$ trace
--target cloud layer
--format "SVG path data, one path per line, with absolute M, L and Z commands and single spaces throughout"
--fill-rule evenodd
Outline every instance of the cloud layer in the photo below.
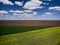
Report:
M 46 12 L 41 16 L 48 16 L 46 17 L 51 16 L 54 15 L 50 12 Z
M 14 2 L 9 0 L 0 0 L 1 5 L 2 4 L 1 8 L 2 7 L 0 10 L 0 21 L 1 19 L 23 19 L 26 18 L 26 19 L 29 19 L 29 18 L 31 19 L 34 18 L 34 19 L 38 19 L 38 18 L 40 19 L 40 18 L 45 17 L 45 18 L 52 17 L 54 18 L 53 16 L 56 14 L 56 15 L 58 15 L 57 17 L 59 17 L 59 15 L 60 13 L 59 12 L 60 11 L 60 6 L 57 5 L 56 7 L 53 3 L 54 6 L 49 5 L 51 4 L 50 1 L 54 2 L 52 0 L 30 0 L 30 1 L 25 2 L 21 0 L 19 1 L 16 0 Z M 6 8 L 3 7 L 6 6 Z M 57 14 L 58 12 L 59 14 Z M 41 17 L 41 16 L 43 16 Z M 43 19 L 45 19 L 43 18 Z M 11 8 L 11 9 L 10 8 Z M 56 12 L 56 13 L 55 12 Z M 55 13 L 55 14 L 54 13 Z M 53 14 L 54 14 L 54 15 Z M 56 17 L 56 16 L 55 16 Z M 51 19 L 51 18 L 50 19 Z
M 4 14 L 8 15 L 9 13 L 13 13 L 10 15 L 16 16 L 27 17 L 31 17 L 37 15 L 37 12 L 29 10 L 22 10 L 24 11 L 20 10 L 8 10 L 10 11 L 1 10 L 0 13 L 0 15 L 4 15 Z
M 17 4 L 19 6 L 23 6 L 23 3 L 18 1 L 16 1 L 15 4 Z
M 33 0 L 26 2 L 26 4 L 22 7 L 26 9 L 31 9 L 31 10 L 39 8 L 42 8 L 41 4 L 44 2 L 37 0 Z
M 1 12 L 0 10 L 0 14 L 3 13 L 7 14 L 8 12 L 9 11 L 2 10 Z
M 1 3 L 9 5 L 14 5 L 11 1 L 7 0 L 0 0 Z
M 53 7 L 49 7 L 49 10 L 60 11 L 60 6 L 55 6 Z

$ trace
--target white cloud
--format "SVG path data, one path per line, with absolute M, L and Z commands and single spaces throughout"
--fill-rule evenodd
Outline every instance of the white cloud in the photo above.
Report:
M 33 14 L 27 14 L 24 16 L 30 17 L 34 16 L 38 13 L 36 12 L 31 13 Z
M 26 4 L 22 7 L 26 9 L 31 9 L 31 10 L 39 8 L 42 8 L 41 4 L 44 2 L 37 0 L 33 0 L 26 2 Z
M 20 10 L 11 10 L 7 11 L 5 10 L 1 10 L 0 12 L 0 16 L 6 16 L 4 17 L 8 16 L 7 17 L 10 16 L 17 17 L 23 18 L 26 17 L 24 18 L 33 17 L 37 15 L 37 12 L 30 10 L 22 10 L 24 11 Z M 11 11 L 12 15 L 10 13 Z M 31 13 L 30 14 L 30 12 L 31 12 Z M 10 18 L 11 18 L 12 17 L 10 17 Z M 6 19 L 7 19 L 8 18 L 6 18 Z
M 36 15 L 37 13 L 38 12 L 33 12 L 33 15 Z
M 38 12 L 34 12 L 30 14 L 26 13 L 22 14 L 26 17 L 32 17 L 38 14 L 36 13 Z
M 21 14 L 22 13 L 15 13 L 17 12 L 13 13 L 14 16 L 18 16 L 25 17 L 31 17 L 36 15 L 37 13 L 38 12 L 33 12 L 30 14 L 29 14 L 25 12 Z
M 32 10 L 24 10 L 24 12 L 32 12 Z
M 16 12 L 13 10 L 9 10 L 9 12 Z
M 12 12 L 14 16 L 22 16 L 26 17 L 33 16 L 37 14 L 38 13 L 31 10 L 22 10 L 24 11 L 20 10 L 9 10 L 9 12 Z
M 0 13 L 8 13 L 8 11 L 2 10 L 1 9 Z
M 49 7 L 49 10 L 53 10 L 60 11 L 60 6 L 57 6 L 53 7 Z
M 0 16 L 5 15 L 6 15 L 10 12 L 3 10 L 0 11 Z
M 14 5 L 11 1 L 7 0 L 0 0 L 0 2 L 2 2 L 4 4 L 10 5 Z
M 53 15 L 49 12 L 44 13 L 47 15 Z
M 47 12 L 42 15 L 43 16 L 50 16 L 54 15 L 50 12 Z
M 24 11 L 18 10 L 14 11 L 17 13 L 24 13 Z
M 22 14 L 18 13 L 13 13 L 14 16 L 24 16 Z
M 19 5 L 17 6 L 22 6 L 23 4 L 23 2 L 16 1 L 15 4 Z
M 20 10 L 9 10 L 9 12 L 20 13 L 24 13 L 24 11 Z

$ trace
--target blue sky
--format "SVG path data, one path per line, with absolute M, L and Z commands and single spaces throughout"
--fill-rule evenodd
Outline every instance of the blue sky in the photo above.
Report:
M 60 0 L 0 0 L 0 20 L 60 20 Z

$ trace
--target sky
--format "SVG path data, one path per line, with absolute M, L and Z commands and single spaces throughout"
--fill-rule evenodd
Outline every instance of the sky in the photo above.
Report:
M 0 0 L 0 20 L 60 20 L 60 0 Z

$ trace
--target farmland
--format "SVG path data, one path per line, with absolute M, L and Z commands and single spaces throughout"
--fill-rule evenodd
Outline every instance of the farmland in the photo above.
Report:
M 0 20 L 0 45 L 60 45 L 60 20 Z
M 60 26 L 0 26 L 0 45 L 60 45 Z
M 60 26 L 60 20 L 0 20 L 0 26 Z

